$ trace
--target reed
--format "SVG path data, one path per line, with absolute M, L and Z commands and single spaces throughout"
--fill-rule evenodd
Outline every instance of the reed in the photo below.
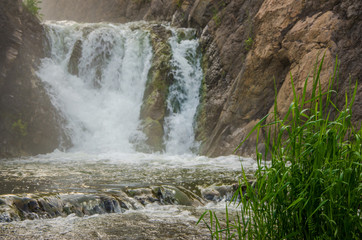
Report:
M 243 177 L 240 181 L 240 186 L 246 185 L 246 193 L 242 194 L 241 187 L 234 195 L 232 204 L 238 204 L 240 210 L 233 221 L 222 228 L 216 215 L 210 211 L 203 214 L 200 218 L 198 224 L 202 221 L 208 226 L 213 239 L 315 239 L 362 239 L 361 203 L 362 189 L 362 131 L 360 126 L 354 126 L 351 121 L 353 104 L 355 99 L 357 88 L 357 82 L 345 95 L 345 103 L 343 109 L 338 109 L 332 100 L 332 96 L 337 93 L 333 89 L 338 79 L 338 63 L 337 58 L 333 74 L 330 78 L 328 90 L 322 93 L 320 78 L 324 57 L 316 63 L 313 76 L 313 89 L 311 97 L 308 101 L 306 94 L 308 79 L 306 79 L 302 94 L 297 95 L 292 75 L 291 80 L 294 99 L 285 116 L 281 118 L 278 114 L 276 100 L 274 106 L 274 122 L 266 124 L 267 115 L 258 123 L 249 134 L 256 131 L 258 138 L 261 131 L 267 136 L 265 142 L 266 150 L 262 154 L 256 148 L 258 168 L 255 174 L 257 179 L 255 186 L 249 183 L 242 168 Z

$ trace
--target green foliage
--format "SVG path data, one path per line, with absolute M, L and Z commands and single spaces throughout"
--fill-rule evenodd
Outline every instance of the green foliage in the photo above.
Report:
M 41 18 L 42 16 L 40 12 L 41 8 L 38 6 L 42 3 L 41 2 L 40 0 L 23 0 L 23 4 L 29 11 L 31 13 L 35 16 Z
M 17 121 L 12 124 L 12 130 L 16 131 L 19 135 L 24 137 L 25 136 L 27 135 L 27 123 L 22 122 L 21 118 L 20 120 L 19 118 Z
M 183 1 L 184 0 L 177 0 L 177 4 L 176 2 L 177 6 L 177 8 L 180 9 L 182 7 Z
M 250 36 L 248 39 L 244 41 L 244 44 L 245 48 L 247 51 L 250 50 L 253 43 L 253 40 Z
M 219 26 L 221 24 L 221 20 L 218 13 L 218 10 L 214 9 L 213 11 L 213 15 L 212 18 L 216 25 L 217 26 Z
M 226 7 L 226 5 L 227 5 L 225 1 L 221 0 L 222 1 L 218 1 L 214 6 L 213 10 L 213 14 L 212 18 L 217 27 L 221 24 L 221 19 L 220 15 L 223 13 L 221 13 L 222 9 Z
M 337 59 L 333 75 L 330 80 L 327 92 L 322 92 L 320 77 L 324 56 L 320 63 L 315 65 L 311 99 L 306 101 L 307 78 L 301 95 L 297 95 L 292 75 L 291 80 L 294 99 L 288 110 L 287 114 L 282 119 L 277 115 L 277 105 L 275 100 L 274 122 L 265 125 L 267 115 L 253 128 L 252 132 L 256 131 L 258 138 L 261 131 L 266 132 L 265 152 L 261 153 L 256 148 L 258 168 L 255 174 L 257 180 L 254 186 L 247 181 L 244 170 L 243 177 L 239 185 L 246 185 L 246 192 L 242 193 L 241 186 L 232 199 L 240 206 L 240 211 L 233 224 L 227 223 L 226 227 L 222 228 L 215 214 L 210 211 L 203 214 L 199 221 L 204 220 L 211 233 L 213 239 L 235 239 L 329 239 L 362 239 L 361 203 L 362 189 L 362 129 L 357 130 L 352 124 L 352 106 L 356 95 L 357 83 L 354 90 L 346 93 L 344 109 L 338 109 L 331 99 L 331 95 L 336 93 L 332 89 L 338 78 L 338 68 Z M 206 213 L 209 213 L 209 225 L 205 219 Z M 266 158 L 272 160 L 267 163 Z M 335 115 L 332 120 L 332 111 Z

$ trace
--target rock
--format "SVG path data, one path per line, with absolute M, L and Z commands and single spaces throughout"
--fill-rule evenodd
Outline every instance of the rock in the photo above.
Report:
M 210 128 L 209 132 L 203 133 L 205 141 L 202 146 L 202 153 L 211 156 L 226 155 L 231 153 L 257 121 L 267 114 L 274 111 L 274 78 L 278 92 L 277 101 L 279 114 L 283 117 L 292 101 L 292 92 L 289 72 L 291 72 L 298 92 L 302 91 L 304 82 L 308 74 L 312 72 L 317 57 L 321 58 L 325 54 L 324 66 L 321 75 L 322 88 L 326 89 L 329 78 L 333 70 L 336 54 L 341 61 L 340 80 L 340 89 L 344 89 L 348 86 L 348 74 L 354 75 L 354 79 L 361 79 L 361 50 L 356 44 L 361 45 L 360 31 L 361 27 L 361 17 L 353 17 L 348 15 L 348 9 L 356 9 L 361 2 L 355 1 L 343 1 L 339 3 L 335 1 L 300 1 L 286 0 L 282 1 L 267 0 L 254 4 L 255 11 L 237 19 L 239 30 L 233 32 L 227 30 L 227 26 L 215 28 L 215 23 L 208 22 L 207 34 L 203 34 L 206 44 L 204 48 L 206 52 L 205 56 L 210 59 L 206 70 L 205 81 L 207 91 L 203 106 L 209 114 L 213 106 L 223 109 L 201 119 L 205 129 Z M 218 50 L 234 45 L 223 40 L 223 45 L 217 45 L 217 38 L 234 34 L 244 40 L 248 24 L 252 27 L 251 36 L 253 41 L 250 50 L 243 55 L 239 53 L 245 51 L 233 48 L 240 65 L 229 66 L 232 53 Z M 240 150 L 239 154 L 253 156 L 255 152 L 255 136 L 246 142 Z M 359 110 L 362 102 L 358 94 L 355 106 L 355 121 L 360 121 L 362 116 Z M 217 79 L 221 79 L 221 69 L 231 76 L 231 81 L 224 87 Z M 343 105 L 344 90 L 341 90 L 337 98 L 337 104 Z M 223 18 L 221 25 L 230 20 L 231 15 Z M 307 90 L 307 96 L 311 96 L 310 81 Z M 209 66 L 217 62 L 220 68 Z M 222 101 L 219 106 L 215 104 L 216 100 Z M 233 0 L 224 11 L 234 2 Z M 229 96 L 223 98 L 219 96 Z M 268 121 L 272 120 L 271 116 Z
M 143 103 L 141 109 L 140 117 L 142 121 L 141 126 L 142 131 L 144 132 L 147 138 L 145 142 L 149 148 L 151 152 L 158 151 L 162 151 L 164 147 L 163 144 L 163 137 L 164 133 L 163 126 L 165 116 L 167 108 L 167 104 L 168 88 L 172 81 L 172 77 L 170 74 L 171 67 L 170 62 L 172 54 L 170 45 L 168 41 L 171 36 L 171 32 L 161 25 L 156 25 L 151 30 L 151 41 L 154 53 L 153 58 L 152 65 L 150 69 L 143 99 Z
M 78 76 L 79 72 L 79 68 L 78 66 L 80 58 L 81 60 L 82 54 L 82 42 L 81 40 L 77 40 L 75 44 L 68 64 L 68 72 L 76 76 Z
M 51 103 L 49 98 L 45 91 L 44 86 L 36 74 L 41 58 L 45 57 L 44 47 L 45 41 L 45 32 L 38 19 L 22 7 L 22 1 L 18 0 L 5 0 L 0 2 L 0 33 L 1 37 L 0 44 L 0 141 L 0 157 L 10 157 L 26 155 L 32 155 L 50 152 L 59 147 L 62 137 L 65 139 L 65 135 L 61 129 L 61 118 Z

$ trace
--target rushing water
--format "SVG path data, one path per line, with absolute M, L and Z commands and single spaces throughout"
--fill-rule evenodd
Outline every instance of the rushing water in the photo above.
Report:
M 85 24 L 66 22 L 46 22 L 50 48 L 49 58 L 43 59 L 38 75 L 45 84 L 52 102 L 64 118 L 64 128 L 72 142 L 72 147 L 65 152 L 57 150 L 52 153 L 21 159 L 1 160 L 0 173 L 0 222 L 11 222 L 1 224 L 0 236 L 9 239 L 25 238 L 34 239 L 42 238 L 53 239 L 209 239 L 203 227 L 195 226 L 197 219 L 206 208 L 224 208 L 224 201 L 229 199 L 235 189 L 242 164 L 251 178 L 256 163 L 251 159 L 245 159 L 234 156 L 210 158 L 193 154 L 199 148 L 194 135 L 194 124 L 199 98 L 199 91 L 202 78 L 198 42 L 192 29 L 175 29 L 165 26 L 173 32 L 169 41 L 172 51 L 171 67 L 174 80 L 170 87 L 167 102 L 167 114 L 164 125 L 165 152 L 149 154 L 135 152 L 134 139 L 142 141 L 146 136 L 140 131 L 139 115 L 148 75 L 152 61 L 153 51 L 150 42 L 150 24 L 143 22 L 124 24 L 111 24 L 107 23 Z
M 172 67 L 173 65 L 173 75 L 175 79 L 175 83 L 169 89 L 168 105 L 169 115 L 165 120 L 166 139 L 166 152 L 176 154 L 190 153 L 193 149 L 197 149 L 199 145 L 195 142 L 194 127 L 194 119 L 199 101 L 199 91 L 202 79 L 202 73 L 200 59 L 200 55 L 197 50 L 198 44 L 197 40 L 193 39 L 189 40 L 178 41 L 177 31 L 173 30 L 173 36 L 170 40 L 170 44 L 173 52 Z

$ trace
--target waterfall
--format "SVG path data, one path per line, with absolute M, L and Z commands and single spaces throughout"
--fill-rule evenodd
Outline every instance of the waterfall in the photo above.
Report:
M 147 32 L 142 30 L 132 30 L 128 25 L 96 24 L 80 24 L 72 22 L 52 22 L 47 24 L 51 50 L 51 56 L 43 61 L 39 74 L 40 78 L 46 83 L 54 105 L 60 110 L 67 122 L 66 127 L 67 133 L 70 137 L 74 146 L 73 150 L 81 150 L 95 152 L 117 151 L 132 152 L 132 145 L 128 139 L 141 133 L 137 132 L 139 113 L 148 72 L 151 64 L 152 52 Z M 77 66 L 72 66 L 71 60 L 74 54 L 77 43 L 81 42 L 81 47 Z M 78 75 L 73 75 L 68 71 L 72 68 L 77 68 Z
M 141 131 L 139 115 L 148 74 L 152 63 L 152 50 L 147 23 L 142 22 L 125 24 L 118 24 L 102 23 L 88 24 L 64 21 L 45 23 L 47 29 L 50 48 L 50 56 L 42 61 L 38 75 L 46 85 L 47 90 L 55 107 L 59 110 L 66 122 L 64 128 L 73 145 L 70 151 L 101 152 L 119 152 L 130 153 L 135 152 L 133 142 L 144 140 L 145 136 Z M 197 39 L 181 38 L 177 31 L 173 29 L 173 36 L 169 41 L 172 48 L 172 73 L 174 77 L 174 81 L 169 90 L 169 96 L 167 101 L 168 111 L 164 124 L 165 134 L 164 139 L 167 152 L 174 154 L 189 153 L 197 147 L 194 139 L 193 124 L 197 106 L 199 102 L 199 91 L 202 75 L 200 64 L 200 57 L 197 51 L 198 43 Z M 192 35 L 192 30 L 179 30 L 185 35 Z
M 188 29 L 179 29 L 179 31 L 173 30 L 173 35 L 170 40 L 170 44 L 173 52 L 173 56 L 171 64 L 173 69 L 172 71 L 175 81 L 170 87 L 167 103 L 168 107 L 169 115 L 165 120 L 165 132 L 166 152 L 178 154 L 189 153 L 193 151 L 197 151 L 198 145 L 195 141 L 194 128 L 194 119 L 199 103 L 199 91 L 202 79 L 201 58 L 197 50 L 198 48 L 198 43 L 197 39 L 191 39 L 195 35 L 194 30 Z

